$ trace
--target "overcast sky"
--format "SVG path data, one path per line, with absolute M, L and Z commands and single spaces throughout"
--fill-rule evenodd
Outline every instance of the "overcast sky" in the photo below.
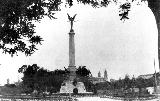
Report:
M 40 23 L 36 23 L 36 30 L 37 34 L 42 36 L 44 40 L 41 46 L 37 46 L 39 50 L 34 53 L 31 57 L 27 57 L 23 54 L 19 54 L 19 56 L 11 57 L 9 55 L 1 54 L 0 61 L 0 83 L 1 85 L 7 82 L 6 78 L 9 78 L 11 82 L 15 81 L 19 78 L 20 79 L 22 75 L 18 74 L 18 68 L 25 64 L 30 65 L 34 63 L 49 70 L 59 69 L 63 69 L 64 67 L 68 67 L 68 58 L 69 37 L 68 33 L 70 29 L 70 23 L 66 21 L 68 21 L 67 12 L 72 16 L 76 13 L 77 14 L 73 28 L 75 32 L 76 66 L 85 65 L 92 72 L 93 76 L 97 76 L 97 72 L 101 71 L 102 75 L 105 69 L 107 70 L 109 78 L 117 79 L 120 77 L 124 78 L 125 73 L 131 76 L 135 75 L 136 76 L 144 74 L 154 73 L 154 67 L 153 63 L 156 58 L 156 68 L 158 72 L 158 61 L 157 57 L 158 35 L 156 24 L 154 17 L 150 9 L 146 5 L 140 6 L 132 6 L 131 12 L 129 14 L 130 19 L 124 22 L 119 19 L 118 12 L 118 6 L 110 5 L 106 8 L 101 8 L 95 9 L 89 6 L 80 5 L 76 5 L 68 9 L 62 9 L 62 11 L 56 12 L 55 16 L 59 19 L 53 20 L 48 19 L 50 18 L 44 18 Z

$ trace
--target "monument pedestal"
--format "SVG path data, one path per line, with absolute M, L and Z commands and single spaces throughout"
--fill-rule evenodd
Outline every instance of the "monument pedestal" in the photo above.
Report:
M 68 66 L 68 69 L 70 72 L 68 80 L 65 81 L 61 84 L 60 93 L 74 93 L 76 91 L 78 93 L 86 93 L 86 90 L 83 82 L 74 81 L 76 80 L 76 66 Z
M 64 81 L 61 86 L 60 93 L 74 93 L 75 90 L 77 90 L 77 93 L 86 93 L 86 90 L 83 82 L 76 82 L 78 83 L 74 86 L 73 82 L 75 81 L 68 80 L 66 81 Z
M 70 72 L 69 76 L 69 80 L 72 81 L 76 78 L 76 69 L 77 71 L 76 66 L 68 66 L 67 70 Z

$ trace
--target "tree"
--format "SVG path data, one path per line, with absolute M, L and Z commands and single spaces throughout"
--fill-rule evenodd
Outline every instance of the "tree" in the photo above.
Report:
M 131 88 L 131 81 L 129 77 L 130 76 L 126 74 L 124 80 L 124 88 L 127 89 Z
M 118 81 L 117 80 L 118 85 L 118 89 L 122 89 L 124 86 L 123 87 L 124 83 L 123 81 L 120 77 Z
M 29 93 L 33 91 L 35 87 L 35 77 L 34 79 L 35 75 L 39 69 L 40 67 L 36 65 L 38 64 L 32 64 L 34 65 L 24 65 L 20 68 L 19 68 L 18 72 L 20 73 L 24 73 L 22 74 L 24 75 L 22 79 L 23 81 L 23 86 L 24 92 Z
M 46 90 L 52 93 L 55 92 L 59 91 L 62 83 L 67 77 L 68 71 L 64 70 L 57 70 L 59 69 L 52 71 L 50 71 L 41 67 L 36 64 L 32 64 L 34 65 L 24 65 L 20 68 L 19 68 L 18 72 L 21 73 L 25 74 L 24 75 L 22 79 L 23 80 L 22 83 L 22 88 L 23 88 L 25 93 L 30 93 L 34 91 L 35 90 L 36 90 L 40 93 L 45 92 Z
M 158 52 L 159 66 L 160 64 L 160 1 L 158 0 L 147 0 L 148 2 L 148 6 L 152 11 L 155 17 L 158 30 Z M 160 66 L 159 67 L 160 69 Z
M 104 82 L 96 83 L 96 89 L 99 90 L 111 90 L 111 83 L 107 81 L 108 82 Z
M 49 1 L 43 0 L 1 0 L 0 3 L 0 49 L 2 49 L 4 53 L 8 53 L 12 56 L 18 52 L 22 52 L 26 54 L 27 56 L 32 54 L 37 50 L 36 46 L 39 44 L 41 44 L 42 39 L 40 36 L 36 35 L 35 34 L 35 27 L 33 23 L 33 21 L 40 21 L 44 16 L 48 16 L 50 18 L 55 18 L 53 17 L 54 13 L 51 11 L 55 11 L 59 10 L 60 0 L 47 0 Z M 47 9 L 47 12 L 44 10 Z
M 77 75 L 80 76 L 85 77 L 89 77 L 91 74 L 90 70 L 85 67 L 87 66 L 79 66 L 76 72 Z
M 139 96 L 142 92 L 142 88 L 146 87 L 145 86 L 145 80 L 142 78 L 137 78 L 136 81 L 136 87 L 140 88 L 139 89 Z

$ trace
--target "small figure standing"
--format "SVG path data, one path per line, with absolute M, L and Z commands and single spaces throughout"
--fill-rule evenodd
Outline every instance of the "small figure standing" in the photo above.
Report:
M 69 21 L 71 22 L 71 32 L 73 29 L 73 22 L 75 18 L 75 16 L 78 14 L 76 14 L 72 17 L 70 17 L 68 13 L 67 13 Z

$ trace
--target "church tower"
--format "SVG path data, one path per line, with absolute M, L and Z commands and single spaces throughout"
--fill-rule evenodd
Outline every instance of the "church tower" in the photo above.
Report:
M 106 70 L 105 68 L 104 75 L 104 80 L 107 81 L 108 81 L 108 75 Z
M 99 70 L 98 75 L 98 77 L 101 77 L 101 74 Z

